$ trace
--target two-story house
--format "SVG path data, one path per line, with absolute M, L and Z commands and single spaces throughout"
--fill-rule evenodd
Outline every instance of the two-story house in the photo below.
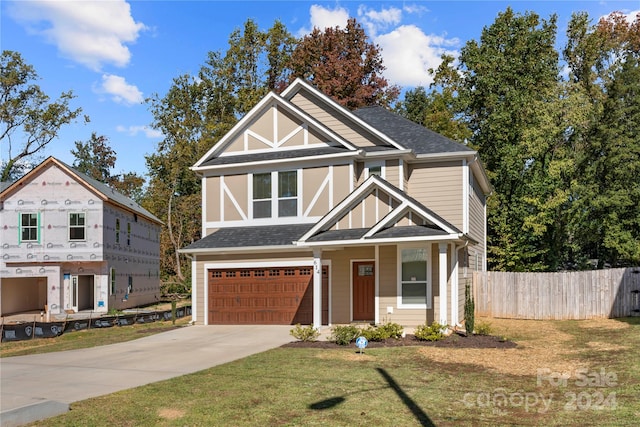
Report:
M 120 309 L 152 303 L 159 297 L 159 238 L 161 223 L 155 216 L 125 196 L 50 156 L 27 174 L 0 192 L 0 314 L 39 310 L 57 314 L 66 311 L 92 310 L 98 312 L 106 312 L 110 309 Z
M 200 324 L 336 324 L 392 321 L 408 326 L 436 321 L 453 326 L 463 321 L 465 283 L 471 281 L 471 271 L 486 269 L 486 196 L 492 191 L 477 152 L 377 106 L 349 111 L 304 81 L 296 80 L 281 94 L 269 93 L 191 168 L 202 178 L 202 239 L 181 250 L 192 257 L 193 320 Z

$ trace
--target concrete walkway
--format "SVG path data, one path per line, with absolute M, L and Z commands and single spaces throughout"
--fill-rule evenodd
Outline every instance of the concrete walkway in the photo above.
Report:
M 291 326 L 248 326 L 190 326 L 146 337 L 128 342 L 84 349 L 35 355 L 0 358 L 0 426 L 5 427 L 17 426 L 67 412 L 70 403 L 187 374 L 225 363 L 273 348 L 294 340 L 289 333 Z

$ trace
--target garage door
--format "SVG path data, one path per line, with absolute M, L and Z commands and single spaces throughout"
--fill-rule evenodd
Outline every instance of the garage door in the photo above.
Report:
M 213 269 L 208 271 L 209 289 L 208 305 L 209 311 L 209 324 L 311 324 L 313 320 L 313 276 L 311 267 L 279 267 L 275 268 L 240 269 Z M 325 267 L 323 271 L 323 288 L 328 288 L 325 283 L 328 272 Z M 328 316 L 323 311 L 323 324 Z M 327 300 L 323 297 L 323 309 Z M 322 289 L 325 295 L 328 290 Z

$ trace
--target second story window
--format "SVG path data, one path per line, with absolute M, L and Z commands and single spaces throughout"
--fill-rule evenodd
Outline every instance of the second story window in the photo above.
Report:
M 253 186 L 252 192 L 253 214 L 253 218 L 292 217 L 298 214 L 298 171 L 281 171 L 279 172 L 253 174 L 253 178 L 252 182 Z M 277 193 L 277 198 L 273 195 Z
M 297 172 L 295 171 L 278 172 L 278 217 L 288 217 L 297 215 Z
M 81 241 L 85 240 L 85 213 L 69 213 L 69 240 L 74 241 Z
M 39 226 L 38 222 L 39 216 L 37 213 L 21 213 L 20 216 L 20 242 L 31 242 L 38 241 L 38 230 Z
M 131 223 L 127 223 L 127 245 L 130 246 L 131 244 Z
M 272 200 L 272 192 L 271 173 L 253 174 L 253 218 L 270 218 L 272 214 L 271 204 Z
M 116 219 L 115 232 L 115 243 L 118 244 L 120 243 L 120 220 L 118 219 Z

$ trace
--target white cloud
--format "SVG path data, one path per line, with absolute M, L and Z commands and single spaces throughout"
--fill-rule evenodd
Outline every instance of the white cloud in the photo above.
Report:
M 382 9 L 379 11 L 372 10 L 363 5 L 358 8 L 358 21 L 366 28 L 367 32 L 370 37 L 375 37 L 378 31 L 400 24 L 402 17 L 402 10 L 394 7 L 387 9 Z
M 102 83 L 100 87 L 96 89 L 96 92 L 111 95 L 112 100 L 117 103 L 128 105 L 140 104 L 144 100 L 142 92 L 135 86 L 127 83 L 123 77 L 110 74 L 104 74 L 102 77 Z
M 458 52 L 447 48 L 459 45 L 458 39 L 448 39 L 441 36 L 427 35 L 419 28 L 413 25 L 403 25 L 386 34 L 382 34 L 374 38 L 374 42 L 380 46 L 382 50 L 383 62 L 386 67 L 385 76 L 392 84 L 397 84 L 401 86 L 427 86 L 432 82 L 432 78 L 426 71 L 430 68 L 436 68 L 441 62 L 441 55 L 445 53 L 457 57 Z
M 320 29 L 321 31 L 327 28 L 333 28 L 337 26 L 344 28 L 346 26 L 349 16 L 348 10 L 341 7 L 337 7 L 333 9 L 326 8 L 318 5 L 312 5 L 310 8 L 310 20 L 311 28 L 301 28 L 298 32 L 298 36 L 301 37 L 310 33 L 316 27 Z
M 131 54 L 126 44 L 135 42 L 140 32 L 146 29 L 143 23 L 136 22 L 131 15 L 130 5 L 125 0 L 99 1 L 75 1 L 41 0 L 39 1 L 19 1 L 10 3 L 9 13 L 16 21 L 24 25 L 30 33 L 44 36 L 49 43 L 56 45 L 62 55 L 97 71 L 106 63 L 122 67 L 129 63 Z
M 140 133 L 144 133 L 145 137 L 153 139 L 162 138 L 163 134 L 159 131 L 144 125 L 132 126 L 125 127 L 119 124 L 116 128 L 117 132 L 126 133 L 131 136 L 136 136 Z

